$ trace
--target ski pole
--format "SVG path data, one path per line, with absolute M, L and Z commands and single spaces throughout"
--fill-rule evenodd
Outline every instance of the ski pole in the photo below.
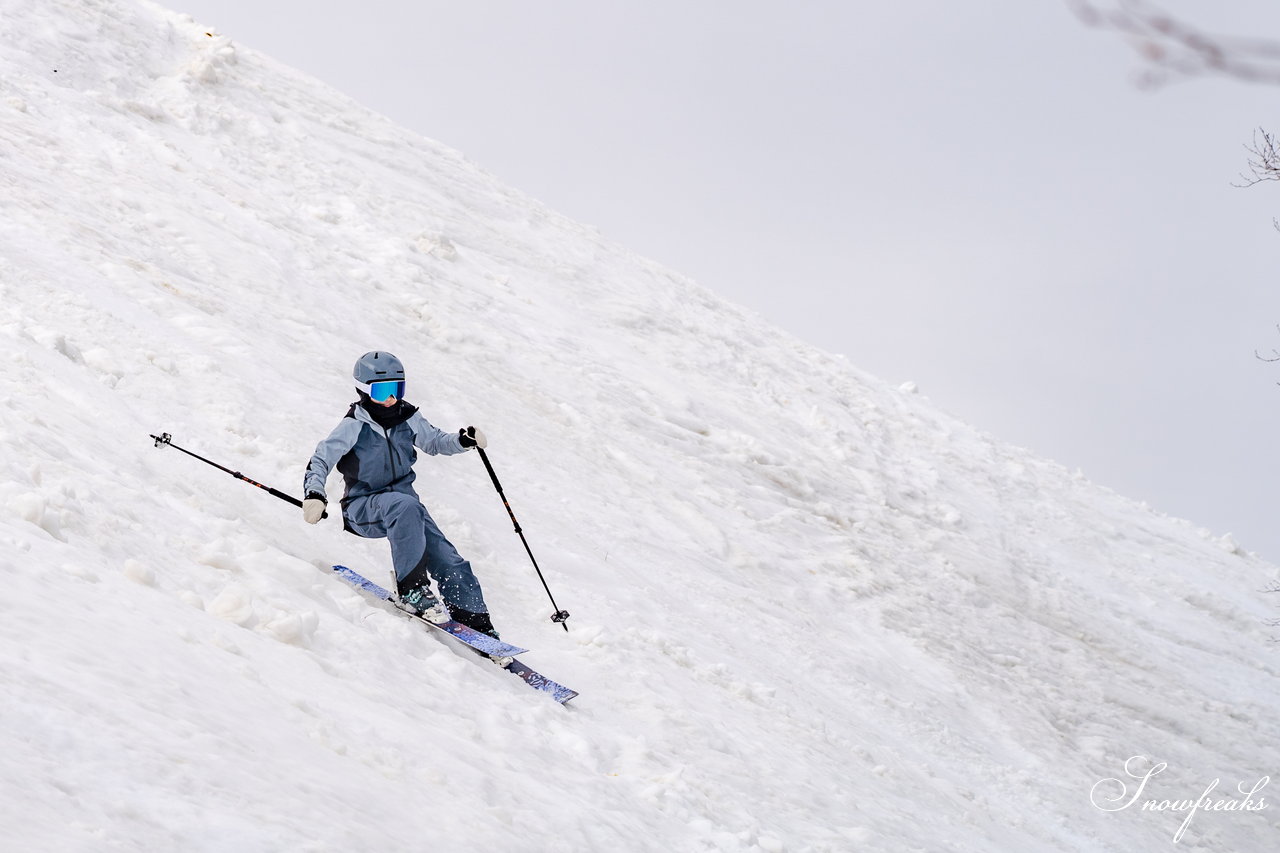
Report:
M 570 615 L 567 611 L 562 610 L 558 607 L 523 533 L 522 529 L 506 497 L 502 487 L 484 449 L 477 446 L 478 452 L 493 483 L 513 523 L 515 531 L 519 536 L 545 590 L 556 612 L 550 617 L 553 622 L 561 623 L 567 633 L 568 629 L 566 622 Z
M 513 523 L 515 531 L 519 536 L 545 590 L 556 612 L 550 617 L 552 621 L 562 624 L 567 633 L 568 629 L 566 622 L 570 615 L 567 611 L 561 610 L 557 604 L 526 540 L 521 527 L 507 499 L 500 483 L 484 449 L 477 448 L 488 473 Z M 170 434 L 163 432 L 160 436 L 150 435 L 158 449 L 167 446 L 178 450 L 249 484 L 261 489 L 278 498 L 298 507 L 302 507 L 302 501 L 292 496 L 265 485 L 172 443 Z M 327 518 L 328 514 L 324 511 L 321 518 Z
M 202 457 L 171 442 L 171 435 L 163 432 L 160 436 L 150 435 L 155 441 L 155 448 L 169 446 L 210 465 L 238 479 L 261 489 L 278 498 L 298 507 L 302 506 L 303 501 L 253 480 L 237 472 Z M 321 518 L 327 518 L 327 512 L 323 512 Z

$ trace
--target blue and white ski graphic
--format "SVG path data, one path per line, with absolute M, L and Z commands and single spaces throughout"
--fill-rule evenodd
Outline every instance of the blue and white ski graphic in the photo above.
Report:
M 577 691 L 559 684 L 533 670 L 522 662 L 513 658 L 512 661 L 503 668 L 521 678 L 532 687 L 543 692 L 549 693 L 556 702 L 564 704 L 578 695 Z

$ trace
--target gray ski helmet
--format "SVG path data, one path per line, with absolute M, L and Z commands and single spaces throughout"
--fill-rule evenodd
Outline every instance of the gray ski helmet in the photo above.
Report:
M 374 351 L 364 354 L 356 363 L 353 370 L 353 376 L 356 381 L 365 385 L 380 381 L 405 381 L 405 376 L 403 366 L 399 359 L 393 354 L 383 351 Z

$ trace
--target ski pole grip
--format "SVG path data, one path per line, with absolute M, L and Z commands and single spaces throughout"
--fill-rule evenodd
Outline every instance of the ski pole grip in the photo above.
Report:
M 494 486 L 497 492 L 502 494 L 503 490 L 495 471 L 490 462 L 484 448 L 476 447 L 477 450 L 482 460 Z

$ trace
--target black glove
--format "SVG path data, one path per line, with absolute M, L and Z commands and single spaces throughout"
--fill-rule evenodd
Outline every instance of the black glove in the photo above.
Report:
M 477 447 L 483 449 L 487 447 L 487 440 L 484 434 L 480 430 L 473 426 L 469 426 L 459 431 L 459 436 L 460 444 L 465 448 Z

